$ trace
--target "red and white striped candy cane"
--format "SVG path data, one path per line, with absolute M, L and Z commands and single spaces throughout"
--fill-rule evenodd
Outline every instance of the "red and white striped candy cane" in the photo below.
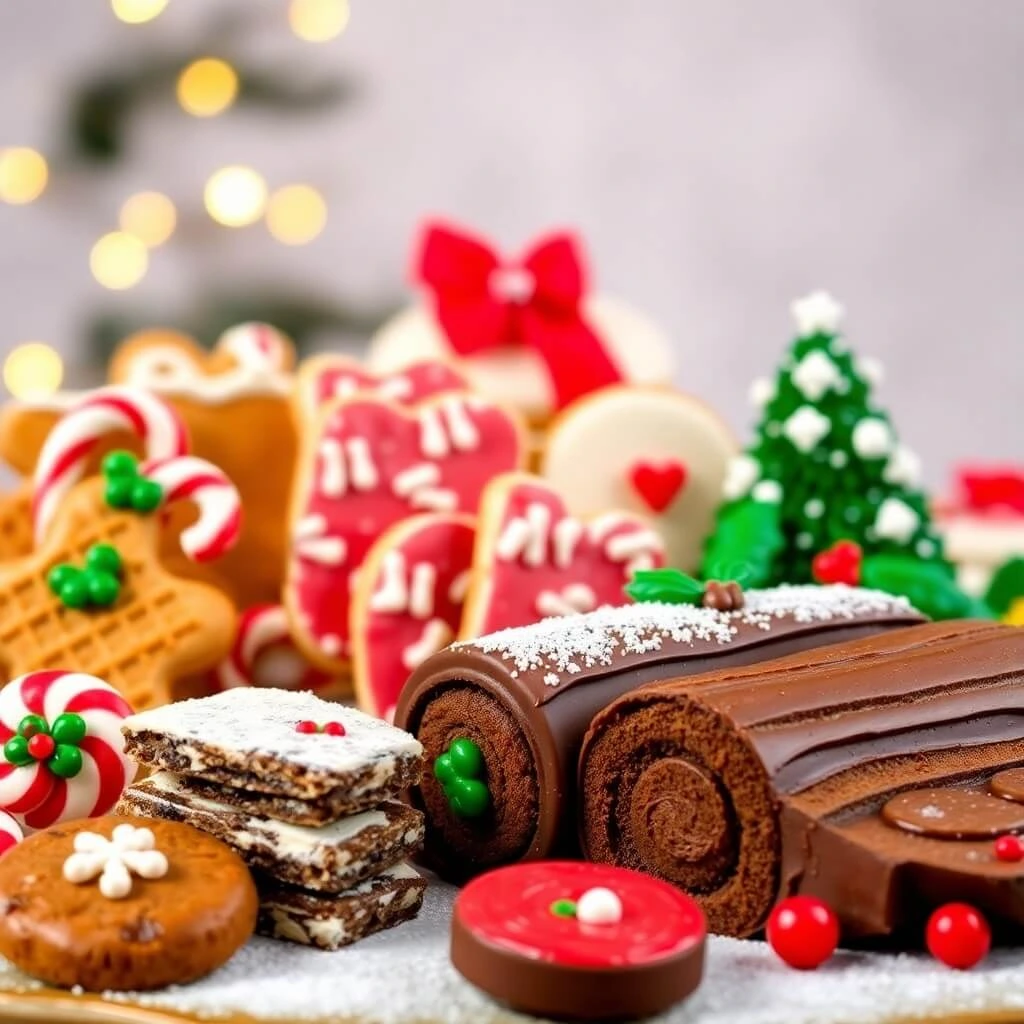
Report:
M 331 677 L 311 666 L 294 644 L 285 609 L 279 605 L 266 604 L 250 607 L 240 617 L 234 643 L 230 654 L 215 670 L 217 685 L 221 690 L 245 686 L 263 686 L 296 690 L 317 689 L 329 684 Z M 265 665 L 264 670 L 257 673 L 257 663 L 261 656 L 277 650 L 282 656 Z
M 217 350 L 226 352 L 233 356 L 240 366 L 253 370 L 285 371 L 288 367 L 289 357 L 289 345 L 284 335 L 275 328 L 265 323 L 250 322 L 237 325 L 224 332 L 216 343 Z
M 23 831 L 19 824 L 10 814 L 0 811 L 0 857 L 21 842 L 24 837 Z
M 67 411 L 49 434 L 40 453 L 34 476 L 33 517 L 36 542 L 42 541 L 62 501 L 84 474 L 91 453 L 104 436 L 117 431 L 127 430 L 142 439 L 147 459 L 164 459 L 185 454 L 189 448 L 184 424 L 169 405 L 149 392 L 127 387 L 108 387 L 91 392 Z
M 135 776 L 136 766 L 125 754 L 120 724 L 133 711 L 119 693 L 101 679 L 79 672 L 50 670 L 31 673 L 8 683 L 0 693 L 0 807 L 27 830 L 45 829 L 58 822 L 104 815 L 111 810 Z
M 191 500 L 197 504 L 200 514 L 198 519 L 181 534 L 180 543 L 183 551 L 192 561 L 203 562 L 220 557 L 234 546 L 240 534 L 242 522 L 242 509 L 240 496 L 235 486 L 221 470 L 207 461 L 194 456 L 181 456 L 163 460 L 151 460 L 139 466 L 139 475 L 158 483 L 163 490 L 162 508 L 181 500 Z

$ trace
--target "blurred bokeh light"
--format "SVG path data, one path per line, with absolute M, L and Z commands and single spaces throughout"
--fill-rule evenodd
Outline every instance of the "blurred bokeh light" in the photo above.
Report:
M 132 287 L 144 277 L 148 268 L 148 252 L 144 243 L 134 235 L 120 230 L 105 235 L 96 242 L 90 254 L 90 267 L 94 277 L 103 287 L 113 290 L 124 290 Z
M 204 192 L 204 202 L 209 215 L 220 224 L 231 227 L 241 227 L 254 223 L 263 215 L 267 201 L 267 186 L 262 176 L 251 168 L 240 166 L 228 166 L 217 171 L 207 181 Z
M 236 71 L 229 63 L 217 58 L 208 57 L 197 60 L 182 70 L 177 82 L 177 98 L 184 111 L 198 117 L 209 117 L 217 115 L 229 108 L 238 95 L 239 81 Z
M 292 0 L 289 9 L 289 23 L 296 36 L 308 42 L 323 42 L 331 40 L 341 34 L 349 22 L 350 12 L 348 0 Z
M 142 192 L 130 196 L 123 204 L 120 212 L 119 223 L 122 231 L 137 238 L 150 249 L 156 247 L 167 241 L 175 230 L 177 218 L 175 206 L 169 197 L 157 192 Z
M 111 0 L 111 5 L 113 12 L 118 19 L 129 24 L 140 24 L 150 21 L 158 16 L 166 7 L 168 0 Z
M 310 242 L 323 231 L 327 217 L 327 208 L 325 200 L 319 191 L 309 185 L 295 184 L 277 189 L 270 197 L 266 212 L 267 227 L 273 237 L 286 245 L 301 245 Z
M 49 174 L 47 162 L 43 156 L 34 149 L 23 147 L 13 147 L 0 150 L 0 200 L 12 204 L 18 205 L 30 203 L 41 195 L 45 189 Z
M 52 347 L 40 342 L 29 342 L 17 346 L 7 357 L 3 366 L 3 380 L 7 391 L 16 398 L 24 398 L 34 395 L 51 394 L 59 388 L 63 378 L 63 362 L 60 356 Z

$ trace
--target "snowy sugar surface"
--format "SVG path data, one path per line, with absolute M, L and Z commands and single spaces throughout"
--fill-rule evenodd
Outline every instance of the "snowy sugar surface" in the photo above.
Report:
M 240 1013 L 264 1020 L 340 1020 L 381 1024 L 504 1024 L 536 1020 L 504 1011 L 459 977 L 448 960 L 449 922 L 454 889 L 436 881 L 429 886 L 420 918 L 331 954 L 267 939 L 254 939 L 221 970 L 194 985 L 150 994 L 115 996 L 117 1000 L 203 1017 Z M 712 938 L 708 947 L 705 980 L 692 998 L 656 1020 L 662 1024 L 888 1024 L 892 1021 L 1024 1008 L 1024 956 L 1019 950 L 994 953 L 982 967 L 964 973 L 947 969 L 927 957 L 840 953 L 818 971 L 802 972 L 785 968 L 762 943 Z M 0 959 L 0 989 L 39 988 Z
M 594 666 L 611 664 L 615 655 L 642 654 L 660 649 L 665 639 L 681 644 L 711 643 L 725 646 L 733 641 L 740 624 L 771 632 L 773 620 L 784 618 L 808 624 L 847 620 L 890 614 L 908 614 L 912 609 L 907 601 L 878 591 L 844 586 L 793 585 L 746 592 L 744 608 L 736 612 L 723 612 L 691 605 L 644 603 L 604 608 L 586 614 L 546 619 L 534 625 L 503 630 L 453 647 L 471 648 L 497 655 L 514 664 L 516 671 L 523 672 L 542 668 L 569 674 Z
M 418 757 L 423 748 L 410 734 L 352 708 L 321 700 L 310 693 L 258 688 L 235 688 L 213 696 L 174 703 L 124 719 L 122 730 L 128 733 L 148 731 L 184 744 L 192 743 L 244 755 L 250 753 L 269 754 L 283 761 L 318 771 L 343 773 L 357 771 L 384 759 Z M 345 736 L 296 733 L 296 722 L 309 719 L 320 725 L 330 721 L 340 721 L 345 729 Z

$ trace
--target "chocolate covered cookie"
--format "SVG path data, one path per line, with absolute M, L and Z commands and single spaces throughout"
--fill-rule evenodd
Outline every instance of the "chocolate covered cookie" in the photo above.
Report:
M 420 778 L 422 747 L 411 735 L 356 710 L 321 700 L 309 693 L 270 689 L 236 688 L 209 697 L 175 703 L 129 718 L 123 724 L 127 754 L 146 766 L 197 777 L 234 789 L 236 804 L 246 805 L 239 791 L 314 803 L 329 801 L 333 815 L 352 813 L 374 806 Z
M 242 860 L 223 843 L 184 824 L 113 816 L 59 825 L 31 836 L 0 859 L 0 953 L 20 969 L 52 985 L 97 991 L 153 989 L 198 979 L 225 963 L 255 930 L 258 892 Z
M 183 821 L 218 838 L 236 850 L 249 866 L 281 881 L 314 890 L 337 893 L 414 854 L 421 844 L 424 830 L 422 814 L 401 803 L 391 800 L 372 810 L 361 812 L 320 828 L 293 825 L 250 814 L 228 804 L 198 794 L 183 787 L 179 776 L 159 771 L 126 791 L 118 808 L 124 812 L 169 820 Z

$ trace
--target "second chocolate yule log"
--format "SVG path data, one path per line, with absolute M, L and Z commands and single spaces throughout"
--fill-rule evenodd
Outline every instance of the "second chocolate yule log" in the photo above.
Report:
M 762 665 L 649 685 L 613 703 L 595 719 L 580 754 L 584 851 L 592 859 L 641 869 L 678 885 L 700 900 L 712 932 L 741 936 L 760 930 L 776 900 L 795 893 L 821 897 L 837 912 L 846 939 L 920 930 L 928 914 L 941 904 L 962 899 L 996 920 L 1024 924 L 1024 864 L 1003 862 L 995 854 L 994 839 L 1024 827 L 1024 629 L 967 621 L 924 624 Z
M 542 622 L 453 645 L 426 660 L 411 676 L 398 703 L 394 724 L 417 735 L 434 770 L 409 797 L 427 816 L 426 862 L 441 875 L 458 881 L 502 863 L 578 853 L 576 773 L 580 743 L 594 715 L 620 696 L 654 680 L 688 676 L 722 666 L 743 665 L 922 622 L 922 617 L 901 599 L 858 588 L 800 586 L 749 592 L 741 611 L 723 611 L 687 605 L 637 604 Z

